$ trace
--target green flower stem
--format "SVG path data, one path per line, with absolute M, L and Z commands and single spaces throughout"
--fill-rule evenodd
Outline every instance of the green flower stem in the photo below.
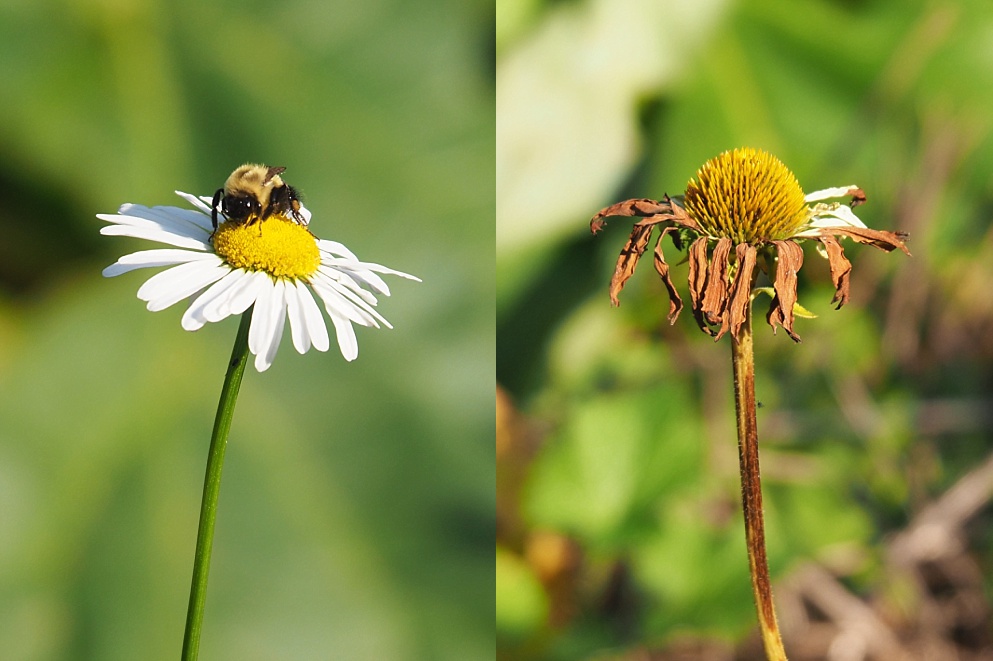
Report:
M 226 374 L 215 419 L 208 457 L 199 522 L 192 581 L 182 652 L 182 661 L 193 661 L 197 659 L 202 625 L 213 536 L 224 456 L 235 405 L 249 354 L 248 337 L 252 312 L 251 308 L 243 314 Z
M 752 584 L 766 656 L 769 661 L 787 661 L 775 614 L 765 544 L 759 461 L 756 403 L 754 388 L 754 366 L 751 304 L 746 306 L 745 319 L 736 342 L 732 341 L 732 352 L 741 480 L 741 489 L 747 546 Z

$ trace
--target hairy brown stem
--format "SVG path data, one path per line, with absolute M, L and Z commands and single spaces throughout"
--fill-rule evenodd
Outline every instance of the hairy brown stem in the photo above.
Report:
M 742 500 L 746 537 L 752 584 L 766 656 L 769 661 L 787 661 L 775 614 L 765 544 L 759 461 L 755 395 L 754 388 L 754 367 L 751 305 L 747 305 L 745 320 L 736 339 L 732 341 L 732 352 L 740 466 Z

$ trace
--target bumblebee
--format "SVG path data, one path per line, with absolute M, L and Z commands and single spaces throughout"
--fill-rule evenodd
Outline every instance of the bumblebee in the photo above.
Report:
M 227 180 L 223 188 L 217 190 L 213 198 L 211 222 L 216 231 L 218 224 L 218 211 L 219 207 L 228 221 L 249 224 L 263 221 L 274 215 L 282 215 L 301 225 L 307 226 L 307 221 L 301 212 L 300 196 L 297 190 L 283 181 L 279 174 L 285 171 L 286 167 L 273 167 L 257 164 L 245 164 L 234 170 Z

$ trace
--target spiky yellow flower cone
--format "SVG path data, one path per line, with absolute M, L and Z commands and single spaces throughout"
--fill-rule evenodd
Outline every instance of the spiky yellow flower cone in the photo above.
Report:
M 730 238 L 734 244 L 763 242 L 789 239 L 808 220 L 809 212 L 802 189 L 791 171 L 777 158 L 766 152 L 748 148 L 743 148 L 723 153 L 705 163 L 687 185 L 684 200 L 686 210 L 709 236 Z

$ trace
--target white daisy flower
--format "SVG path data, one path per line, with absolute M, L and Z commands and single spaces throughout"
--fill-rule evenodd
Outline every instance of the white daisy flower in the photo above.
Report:
M 304 225 L 278 215 L 256 223 L 221 222 L 214 232 L 211 217 L 211 198 L 175 191 L 196 209 L 165 206 L 121 205 L 118 214 L 97 214 L 98 218 L 111 224 L 101 229 L 101 234 L 146 239 L 174 247 L 139 251 L 123 256 L 102 272 L 108 278 L 141 268 L 171 266 L 148 279 L 136 293 L 150 311 L 159 311 L 196 295 L 180 322 L 189 332 L 245 311 L 254 304 L 248 347 L 255 356 L 255 368 L 261 372 L 271 367 L 288 317 L 294 347 L 301 355 L 311 348 L 326 352 L 330 345 L 327 327 L 312 293 L 317 294 L 333 324 L 342 356 L 350 362 L 359 354 L 353 325 L 393 328 L 376 310 L 377 294 L 390 296 L 390 289 L 378 274 L 387 274 L 420 281 L 414 276 L 373 263 L 361 261 L 341 243 L 316 238 Z M 311 213 L 301 206 L 303 217 L 309 222 Z

